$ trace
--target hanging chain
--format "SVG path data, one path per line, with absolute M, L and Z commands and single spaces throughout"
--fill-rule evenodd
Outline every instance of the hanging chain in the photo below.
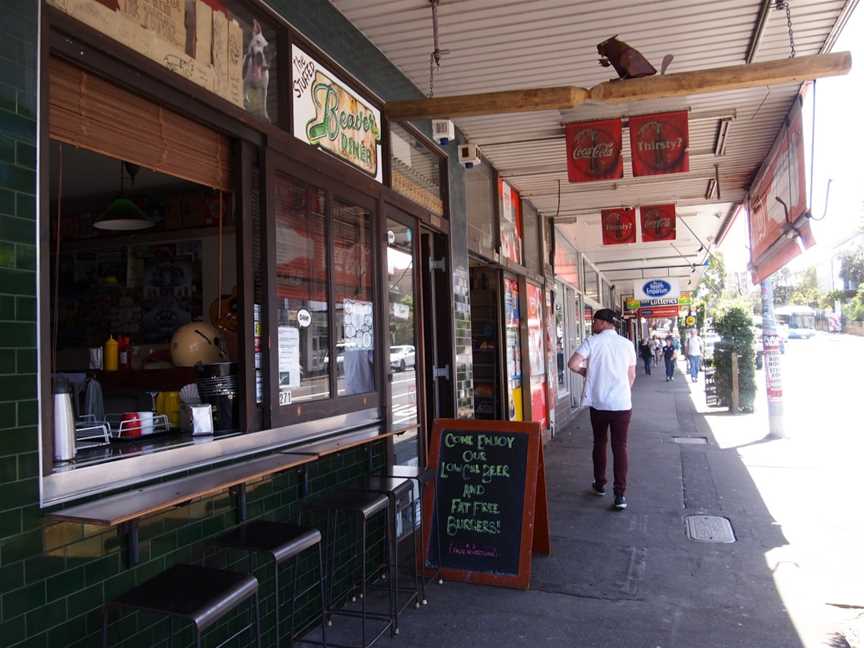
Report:
M 440 67 L 441 56 L 449 53 L 449 50 L 441 50 L 439 46 L 439 40 L 438 19 L 437 10 L 440 0 L 429 0 L 432 8 L 433 30 L 433 50 L 430 54 L 429 91 L 429 97 L 434 97 L 434 79 L 435 73 Z
M 791 12 L 791 4 L 790 0 L 776 0 L 775 5 L 776 9 L 785 9 L 790 48 L 790 58 L 796 58 L 796 48 L 795 46 Z

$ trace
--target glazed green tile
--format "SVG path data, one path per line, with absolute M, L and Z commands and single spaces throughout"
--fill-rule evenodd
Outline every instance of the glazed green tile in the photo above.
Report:
M 35 193 L 36 183 L 36 178 L 35 171 L 6 163 L 0 161 L 0 186 L 22 192 L 31 194 Z M 0 112 L 0 132 L 8 132 L 4 127 L 3 121 L 4 117 L 9 117 L 8 113 Z M 16 116 L 15 119 L 32 124 L 29 119 L 28 121 Z
M 26 638 L 26 618 L 22 616 L 17 618 L 9 620 L 4 623 L 0 624 L 0 648 L 6 648 L 17 644 Z
M 44 581 L 32 585 L 8 592 L 3 597 L 3 607 L 4 619 L 8 620 L 37 608 L 45 604 L 45 594 L 46 590 Z
M 105 581 L 105 596 L 106 600 L 113 600 L 126 592 L 135 586 L 135 572 L 130 570 L 116 575 L 110 578 Z
M 52 629 L 48 633 L 47 644 L 48 648 L 64 648 L 68 646 L 77 639 L 86 635 L 87 626 L 86 621 L 86 617 L 82 615 L 61 624 Z M 97 646 L 99 642 L 94 639 L 92 646 Z
M 67 618 L 66 600 L 59 600 L 38 608 L 27 614 L 27 624 L 28 628 L 41 632 L 65 622 Z
M 0 445 L 5 453 L 14 454 L 24 452 L 36 451 L 38 448 L 37 428 L 33 427 L 18 427 L 4 429 L 0 434 Z M 19 409 L 19 425 L 20 423 L 20 411 Z
M 15 252 L 15 267 L 21 270 L 36 270 L 36 248 L 33 246 L 25 244 L 17 244 Z
M 8 456 L 0 458 L 0 485 L 9 482 L 16 481 L 18 478 L 17 456 Z
M 155 538 L 151 540 L 150 544 L 151 552 L 151 558 L 158 558 L 174 550 L 178 547 L 177 532 L 172 532 Z
M 0 393 L 5 398 L 12 400 L 30 399 L 36 394 L 36 379 L 35 374 L 26 374 L 24 375 L 0 376 Z M 9 326 L 0 323 L 0 335 L 4 326 Z M 0 494 L 0 499 L 2 499 L 2 494 Z
M 85 566 L 85 579 L 87 584 L 90 585 L 103 581 L 119 572 L 120 568 L 120 555 L 115 553 L 96 560 Z
M 25 579 L 27 583 L 31 583 L 49 578 L 57 575 L 66 570 L 66 562 L 64 556 L 43 555 L 39 555 L 25 561 Z
M 20 296 L 16 298 L 16 321 L 36 322 L 36 311 L 37 303 L 35 297 L 22 297 Z M 22 248 L 26 248 L 30 246 L 18 246 L 18 262 L 20 267 Z M 25 263 L 27 259 L 25 252 Z
M 33 505 L 27 506 L 21 508 L 22 518 L 22 532 L 28 532 L 38 528 L 41 529 L 44 525 L 46 519 L 44 514 L 35 499 Z M 43 540 L 43 549 L 46 551 L 51 550 Z
M 0 595 L 23 586 L 24 582 L 24 566 L 23 562 L 17 562 L 0 568 Z
M 16 413 L 18 404 L 14 402 L 0 402 L 0 429 L 16 427 L 17 423 L 17 418 Z
M 37 402 L 34 398 L 33 400 L 19 401 L 17 404 L 17 426 L 35 426 L 38 422 L 38 406 Z
M 33 145 L 20 141 L 16 143 L 16 163 L 20 166 L 32 169 L 36 169 L 36 149 Z M 24 216 L 20 212 L 19 210 L 19 216 Z
M 16 371 L 20 374 L 35 374 L 37 370 L 37 354 L 35 349 L 18 349 L 16 352 Z
M 39 476 L 38 475 L 38 471 L 39 457 L 37 452 L 18 455 L 18 474 L 20 479 L 25 479 Z
M 0 320 L 15 320 L 15 297 L 8 295 L 0 295 Z
M 17 534 L 21 532 L 21 519 L 20 510 L 17 509 L 13 509 L 0 513 L 0 538 L 6 538 Z
M 7 137 L 30 142 L 34 141 L 35 137 L 36 126 L 35 121 L 26 117 L 6 111 L 0 111 L 0 132 L 4 133 Z M 18 190 L 27 191 L 23 188 Z
M 15 88 L 4 83 L 0 83 L 0 110 L 4 110 L 14 114 L 16 111 L 17 105 L 17 92 Z
M 0 286 L 2 286 L 5 294 L 35 296 L 35 273 L 28 271 L 24 271 L 8 269 L 0 269 Z M 4 221 L 15 221 L 26 222 L 19 219 L 8 217 L 0 217 L 0 239 L 8 239 L 11 237 L 3 236 L 3 225 Z
M 36 199 L 35 195 L 20 192 L 16 194 L 16 216 L 20 218 L 31 220 L 35 220 L 37 211 L 36 204 Z
M 68 613 L 69 617 L 74 617 L 94 610 L 101 606 L 104 600 L 102 582 L 98 584 L 87 588 L 79 592 L 68 597 L 67 602 Z
M 6 136 L 0 135 L 0 162 L 5 162 L 11 164 L 16 164 L 15 153 L 16 148 L 14 140 Z
M 3 542 L 0 546 L 0 564 L 5 565 L 37 555 L 42 553 L 43 548 L 41 531 L 37 530 L 31 532 L 23 533 Z M 0 489 L 1 494 L 3 489 Z
M 48 579 L 47 584 L 47 599 L 49 602 L 69 595 L 79 591 L 84 587 L 85 583 L 84 570 L 82 566 L 71 570 L 67 570 L 59 574 Z
M 8 189 L 0 188 L 0 214 L 15 216 L 16 202 L 15 193 Z
M 17 265 L 16 258 L 16 249 L 14 244 L 7 242 L 0 242 L 0 267 L 15 269 Z
M 0 349 L 0 374 L 14 374 L 16 371 L 16 363 L 15 359 L 16 353 L 14 349 Z
M 18 90 L 17 95 L 17 114 L 25 118 L 30 119 L 35 121 L 36 117 L 36 93 L 35 88 L 36 84 L 34 81 L 28 89 Z

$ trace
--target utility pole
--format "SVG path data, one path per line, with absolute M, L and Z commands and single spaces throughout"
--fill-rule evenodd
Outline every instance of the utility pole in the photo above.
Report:
M 761 283 L 763 343 L 763 358 L 766 382 L 769 423 L 769 437 L 778 439 L 785 438 L 783 419 L 783 402 L 782 379 L 780 359 L 780 340 L 774 315 L 773 290 L 773 278 L 766 278 Z

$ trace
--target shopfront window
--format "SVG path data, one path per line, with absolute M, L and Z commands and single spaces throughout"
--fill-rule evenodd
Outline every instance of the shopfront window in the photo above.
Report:
M 337 200 L 333 210 L 334 262 L 333 266 L 337 335 L 336 339 L 337 385 L 338 395 L 362 394 L 375 390 L 373 271 L 372 217 L 370 212 L 363 208 Z
M 327 276 L 326 195 L 322 190 L 288 176 L 278 175 L 274 184 L 274 199 L 276 203 L 276 273 L 275 284 L 278 312 L 277 346 L 278 350 L 278 396 L 280 405 L 328 398 L 330 394 L 329 381 L 329 341 Z
M 558 393 L 559 397 L 568 394 L 566 344 L 567 320 L 566 315 L 567 311 L 565 302 L 566 290 L 564 286 L 559 283 L 556 287 L 554 295 L 555 299 L 554 305 L 555 319 L 555 342 Z
M 581 256 L 564 235 L 559 231 L 555 237 L 554 256 L 554 270 L 556 277 L 566 282 L 571 286 L 579 290 L 582 285 L 580 268 L 581 260 Z
M 599 274 L 589 262 L 583 256 L 584 264 L 584 292 L 585 296 L 598 302 L 600 301 L 600 295 Z
M 508 421 L 523 421 L 522 378 L 521 341 L 520 335 L 521 317 L 519 297 L 519 283 L 516 278 L 507 276 L 504 280 L 505 345 L 506 361 L 506 379 L 508 399 Z
M 494 255 L 497 239 L 495 235 L 495 202 L 496 198 L 494 172 L 489 164 L 482 164 L 465 172 L 466 205 L 468 214 L 468 235 L 469 249 L 477 253 L 490 258 Z
M 523 264 L 523 235 L 522 202 L 518 192 L 509 185 L 506 181 L 499 179 L 498 183 L 501 250 L 500 248 L 501 257 L 517 264 Z
M 416 136 L 398 124 L 390 124 L 391 171 L 391 185 L 393 190 L 401 194 L 437 216 L 444 216 L 444 206 L 441 189 L 441 157 L 433 152 Z
M 525 265 L 528 270 L 538 274 L 542 274 L 543 270 L 540 241 L 540 217 L 538 212 L 529 201 L 522 201 L 522 205 L 524 229 L 524 255 Z

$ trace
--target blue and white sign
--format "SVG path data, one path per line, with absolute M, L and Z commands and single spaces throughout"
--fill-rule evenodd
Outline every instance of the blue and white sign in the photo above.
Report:
M 678 279 L 676 278 L 662 277 L 664 278 L 653 278 L 638 280 L 634 280 L 634 298 L 641 301 L 656 300 L 677 299 L 680 295 L 680 289 Z

